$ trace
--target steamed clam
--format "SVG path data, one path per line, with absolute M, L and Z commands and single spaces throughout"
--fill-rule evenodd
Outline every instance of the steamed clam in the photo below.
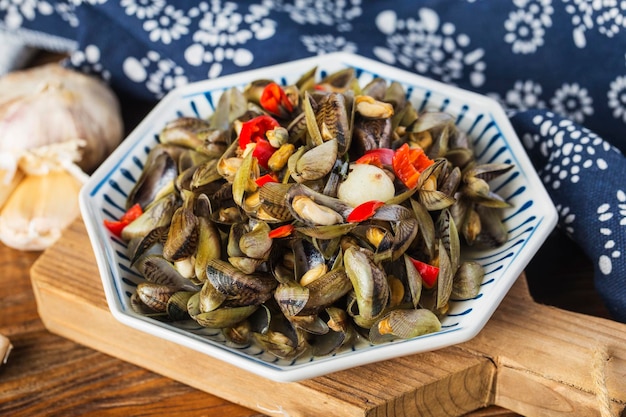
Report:
M 512 168 L 506 164 L 477 164 L 469 137 L 457 128 L 450 113 L 415 110 L 400 85 L 377 78 L 361 89 L 353 71 L 346 69 L 316 82 L 313 70 L 292 85 L 280 86 L 269 79 L 252 82 L 242 93 L 229 90 L 208 119 L 184 117 L 166 123 L 158 144 L 150 153 L 139 181 L 128 197 L 128 204 L 140 203 L 145 213 L 127 227 L 121 237 L 128 242 L 132 266 L 145 278 L 133 298 L 133 309 L 171 321 L 191 320 L 203 327 L 218 328 L 231 344 L 256 343 L 279 358 L 294 358 L 309 350 L 314 355 L 332 354 L 358 338 L 374 344 L 438 331 L 452 301 L 477 297 L 484 274 L 481 264 L 463 261 L 463 245 L 498 245 L 508 239 L 500 218 L 500 210 L 510 205 L 490 188 L 489 182 Z

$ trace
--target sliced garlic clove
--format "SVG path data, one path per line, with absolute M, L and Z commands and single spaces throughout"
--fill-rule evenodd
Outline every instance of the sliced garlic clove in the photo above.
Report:
M 12 193 L 17 187 L 24 177 L 24 173 L 18 170 L 14 172 L 12 171 L 4 170 L 0 168 L 0 210 L 9 198 Z
M 65 171 L 57 171 L 42 175 L 27 175 L 19 184 L 13 192 L 0 212 L 0 239 L 5 245 L 20 250 L 42 250 L 50 246 L 61 236 L 62 230 L 68 226 L 79 215 L 78 196 L 82 183 L 71 174 Z

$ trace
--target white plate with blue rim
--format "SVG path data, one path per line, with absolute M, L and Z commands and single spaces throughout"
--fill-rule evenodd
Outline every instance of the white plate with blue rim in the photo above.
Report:
M 281 64 L 191 84 L 174 90 L 164 97 L 112 154 L 93 174 L 81 190 L 79 199 L 81 211 L 94 252 L 109 308 L 115 318 L 128 326 L 198 351 L 269 379 L 286 382 L 306 379 L 366 364 L 437 349 L 468 341 L 481 331 L 511 287 L 556 225 L 557 213 L 506 115 L 498 103 L 487 97 L 448 85 L 353 54 L 336 53 Z M 426 335 L 374 345 L 362 340 L 332 355 L 314 356 L 306 353 L 294 359 L 279 359 L 254 343 L 236 347 L 224 339 L 221 330 L 207 329 L 188 323 L 180 324 L 156 320 L 132 311 L 130 298 L 143 277 L 130 266 L 126 242 L 112 235 L 103 225 L 104 219 L 116 220 L 125 212 L 126 199 L 141 173 L 149 151 L 159 143 L 158 134 L 167 122 L 181 116 L 208 117 L 214 110 L 222 93 L 233 87 L 242 89 L 255 79 L 272 79 L 283 86 L 293 83 L 315 66 L 320 77 L 348 67 L 354 68 L 360 85 L 364 86 L 375 77 L 398 82 L 404 87 L 408 98 L 418 110 L 433 109 L 447 112 L 455 117 L 457 126 L 471 137 L 479 163 L 513 163 L 514 168 L 492 182 L 491 187 L 512 206 L 502 211 L 504 225 L 508 232 L 508 239 L 502 246 L 487 250 L 463 250 L 463 259 L 478 261 L 485 268 L 485 276 L 477 296 L 468 300 L 451 300 L 447 314 L 441 320 L 441 330 Z

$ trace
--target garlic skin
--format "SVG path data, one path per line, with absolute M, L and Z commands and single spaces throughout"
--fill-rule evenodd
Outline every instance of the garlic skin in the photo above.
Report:
M 10 73 L 0 79 L 0 168 L 13 173 L 19 168 L 27 174 L 41 174 L 60 169 L 72 170 L 71 164 L 76 164 L 83 172 L 90 173 L 118 146 L 123 137 L 123 124 L 120 107 L 117 98 L 105 84 L 96 78 L 65 68 L 57 64 L 49 64 Z
M 53 244 L 69 224 L 79 216 L 78 194 L 82 185 L 89 175 L 121 142 L 124 132 L 119 102 L 109 87 L 100 80 L 55 64 L 50 64 L 7 74 L 0 78 L 0 241 L 7 246 L 20 250 L 43 250 Z

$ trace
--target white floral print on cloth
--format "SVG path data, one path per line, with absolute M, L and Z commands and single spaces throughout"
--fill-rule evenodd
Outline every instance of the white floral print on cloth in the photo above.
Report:
M 595 287 L 607 303 L 610 313 L 619 320 L 626 322 L 626 264 L 624 260 L 626 251 L 626 165 L 623 155 L 615 148 L 594 133 L 570 120 L 549 112 L 537 110 L 528 110 L 514 115 L 511 119 L 533 161 L 540 176 L 559 212 L 559 223 L 562 229 L 577 242 L 595 265 Z
M 625 195 L 626 103 L 626 1 L 556 0 L 422 0 L 418 2 L 391 2 L 384 0 L 263 0 L 225 1 L 111 0 L 69 1 L 0 0 L 0 29 L 18 35 L 26 44 L 59 50 L 65 46 L 69 55 L 66 65 L 102 76 L 120 95 L 154 102 L 178 86 L 200 80 L 333 51 L 349 51 L 495 98 L 507 109 L 560 213 L 560 226 L 585 249 L 596 266 L 596 283 L 614 317 L 626 322 L 626 271 L 624 251 Z M 579 198 L 589 192 L 594 198 Z

